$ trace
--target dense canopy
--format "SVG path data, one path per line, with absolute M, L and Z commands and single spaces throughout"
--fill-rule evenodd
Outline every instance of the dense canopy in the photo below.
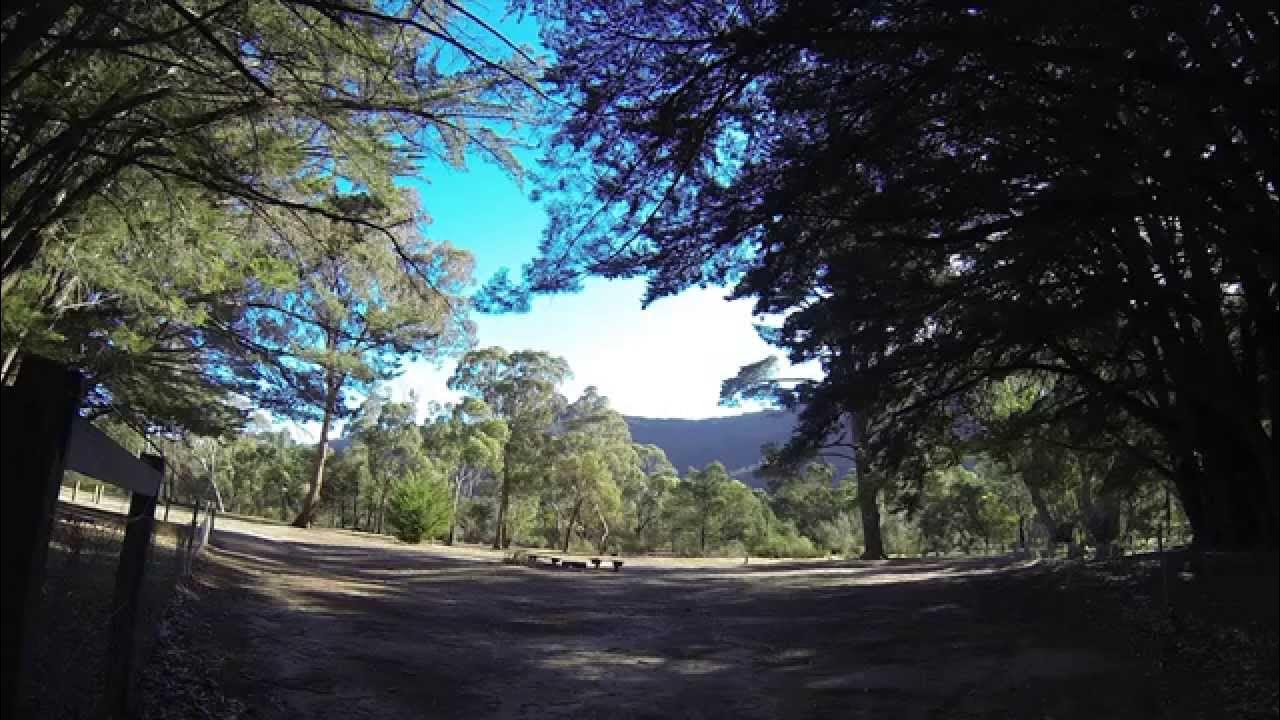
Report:
M 869 453 L 891 471 L 916 456 L 921 438 L 965 415 L 990 384 L 1020 372 L 1043 378 L 1054 386 L 1053 411 L 1037 418 L 1051 423 L 1073 418 L 1092 429 L 1086 445 L 1129 455 L 1174 483 L 1203 543 L 1221 546 L 1277 544 L 1277 454 L 1274 435 L 1278 390 L 1277 16 L 1255 3 L 1072 3 L 1033 7 L 1022 3 L 688 3 L 677 6 L 605 1 L 541 4 L 545 42 L 559 59 L 547 77 L 566 110 L 547 164 L 553 171 L 544 186 L 554 212 L 539 258 L 527 267 L 518 288 L 501 276 L 490 287 L 493 302 L 519 306 L 525 292 L 574 290 L 583 274 L 648 277 L 650 299 L 706 283 L 736 282 L 736 295 L 756 298 L 759 312 L 786 318 L 767 334 L 795 360 L 820 359 L 827 376 L 805 387 L 805 426 L 799 440 L 813 446 L 849 426 L 852 410 L 867 413 Z

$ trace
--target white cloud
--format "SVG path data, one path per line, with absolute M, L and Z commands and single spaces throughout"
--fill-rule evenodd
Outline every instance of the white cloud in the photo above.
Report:
M 624 414 L 657 417 L 704 417 L 734 415 L 744 410 L 718 406 L 720 382 L 736 373 L 741 366 L 781 352 L 756 336 L 751 301 L 726 302 L 722 288 L 696 289 L 658 301 L 643 311 L 640 306 L 641 283 L 592 281 L 580 294 L 540 298 L 530 314 L 479 318 L 479 346 L 499 345 L 511 350 L 534 349 L 565 357 L 575 375 L 564 390 L 571 398 L 593 384 Z M 407 400 L 410 390 L 417 391 L 420 403 L 456 401 L 457 395 L 445 387 L 457 361 L 450 361 L 439 368 L 427 363 L 414 363 L 391 386 L 394 399 Z M 794 371 L 786 370 L 816 377 L 816 368 L 804 367 Z

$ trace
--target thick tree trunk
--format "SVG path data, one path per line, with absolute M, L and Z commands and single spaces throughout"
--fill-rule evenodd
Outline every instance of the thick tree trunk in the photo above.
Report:
M 857 492 L 862 521 L 864 538 L 864 548 L 863 559 L 876 560 L 887 558 L 882 537 L 878 499 L 878 484 L 864 473 L 859 473 L 857 481 Z
M 320 499 L 327 457 L 328 441 L 337 404 L 338 388 L 334 382 L 328 384 L 324 413 L 321 426 L 314 471 L 309 482 L 309 488 L 301 509 L 291 524 L 295 527 L 305 528 L 311 525 Z
M 1180 465 L 1175 481 L 1182 506 L 1192 526 L 1195 547 L 1202 549 L 1223 550 L 1275 550 L 1280 544 L 1280 536 L 1274 487 L 1268 487 L 1267 470 L 1255 456 L 1247 452 L 1241 439 L 1229 435 L 1225 427 L 1203 442 L 1197 457 L 1189 453 Z
M 577 500 L 574 504 L 568 523 L 564 530 L 562 542 L 562 552 L 567 553 L 569 549 L 572 533 L 579 514 L 582 502 L 581 500 Z

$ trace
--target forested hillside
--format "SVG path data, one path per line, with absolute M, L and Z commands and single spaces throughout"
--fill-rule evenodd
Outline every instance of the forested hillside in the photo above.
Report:
M 782 445 L 790 438 L 796 423 L 795 414 L 782 411 L 763 411 L 728 417 L 696 419 L 624 416 L 635 442 L 654 445 L 663 449 L 673 466 L 680 470 L 703 467 L 714 461 L 721 461 L 735 477 L 754 487 L 765 487 L 765 480 L 755 477 L 754 471 L 762 460 L 761 447 L 769 444 Z M 846 461 L 834 459 L 838 477 L 847 471 L 849 465 Z

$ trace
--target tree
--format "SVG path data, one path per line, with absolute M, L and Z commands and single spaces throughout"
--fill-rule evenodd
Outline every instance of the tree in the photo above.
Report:
M 412 172 L 421 158 L 438 158 L 458 166 L 472 150 L 516 172 L 505 131 L 514 131 L 527 116 L 536 91 L 529 79 L 535 62 L 472 13 L 454 3 L 410 3 L 394 7 L 360 0 L 185 2 L 146 0 L 122 5 L 63 3 L 21 3 L 6 5 L 0 25 L 3 50 L 0 91 L 4 101 L 0 163 L 0 225 L 5 293 L 16 273 L 38 257 L 49 238 L 86 217 L 97 200 L 104 200 L 126 219 L 140 208 L 127 191 L 138 183 L 156 182 L 181 192 L 192 188 L 250 212 L 281 208 L 367 221 L 311 199 L 296 189 L 317 177 L 338 177 L 378 197 L 394 196 L 391 177 Z
M 420 543 L 423 539 L 437 536 L 449 526 L 451 514 L 450 493 L 444 478 L 428 466 L 398 481 L 390 495 L 388 522 L 397 538 L 408 543 Z
M 454 544 L 459 511 L 464 486 L 472 486 L 483 476 L 501 474 L 503 467 L 503 451 L 510 434 L 506 421 L 493 415 L 492 411 L 483 401 L 476 398 L 467 398 L 423 428 L 423 439 L 428 455 L 446 470 L 452 486 L 452 514 L 446 542 L 450 545 Z
M 212 473 L 225 507 L 229 511 L 265 517 L 275 516 L 286 520 L 290 508 L 305 495 L 305 469 L 313 463 L 308 449 L 295 443 L 285 431 L 242 434 L 225 444 L 214 438 L 203 438 L 196 436 L 175 437 L 164 443 L 163 448 L 167 463 L 172 467 L 182 489 L 190 500 L 210 498 L 209 478 Z
M 603 498 L 611 489 L 616 496 L 617 490 L 604 460 L 598 451 L 590 448 L 574 451 L 564 451 L 553 467 L 552 472 L 562 491 L 569 513 L 562 531 L 562 552 L 567 552 L 573 532 L 579 521 L 584 505 L 595 508 L 601 505 Z
M 1104 417 L 1078 405 L 1069 387 L 1065 393 L 1061 381 L 1020 373 L 989 386 L 985 399 L 970 406 L 982 430 L 969 444 L 1005 464 L 1020 476 L 1027 496 L 1051 542 L 1070 540 L 1073 528 L 1081 528 L 1094 545 L 1099 557 L 1107 557 L 1123 532 L 1125 500 L 1143 492 L 1144 487 L 1159 483 L 1159 464 L 1150 460 L 1164 451 L 1147 430 L 1136 423 Z
M 426 478 L 432 474 L 431 464 L 424 451 L 419 427 L 415 424 L 416 406 L 414 402 L 399 403 L 383 402 L 378 405 L 376 417 L 356 434 L 355 438 L 364 448 L 367 467 L 377 500 L 370 504 L 372 522 L 368 524 L 368 529 L 380 533 L 385 532 L 388 505 L 400 483 L 415 478 Z M 418 503 L 426 496 L 423 487 L 416 487 L 406 498 Z
M 447 386 L 483 400 L 508 427 L 509 435 L 503 446 L 501 486 L 498 501 L 494 547 L 501 548 L 509 544 L 508 515 L 512 494 L 522 485 L 527 485 L 540 471 L 537 458 L 546 448 L 549 438 L 547 434 L 565 402 L 557 387 L 570 376 L 569 365 L 561 358 L 537 351 L 509 352 L 501 348 L 492 347 L 468 352 L 461 359 Z
M 404 362 L 419 357 L 435 357 L 458 349 L 470 339 L 471 328 L 464 315 L 467 305 L 460 294 L 470 280 L 471 256 L 446 244 L 432 244 L 422 237 L 415 221 L 397 227 L 398 237 L 357 225 L 308 218 L 293 224 L 275 224 L 265 229 L 277 254 L 279 269 L 290 274 L 289 281 L 276 285 L 262 284 L 247 302 L 240 332 L 245 348 L 269 372 L 270 387 L 256 395 L 280 406 L 292 406 L 296 417 L 320 420 L 317 455 L 306 501 L 293 523 L 303 528 L 311 523 L 322 492 L 329 437 L 335 421 L 347 414 L 352 392 L 368 388 L 395 375 Z M 328 202 L 345 213 L 383 219 L 391 211 L 366 195 L 333 195 Z
M 243 298 L 258 254 L 259 244 L 244 239 L 244 224 L 199 193 L 153 186 L 129 190 L 139 207 L 125 218 L 103 199 L 90 204 L 86 217 L 64 226 L 46 241 L 43 255 L 5 286 L 3 297 L 3 376 L 13 377 L 23 352 L 49 357 L 80 371 L 86 379 L 87 395 L 82 405 L 93 415 L 109 411 L 150 432 L 189 432 L 199 435 L 222 435 L 241 426 L 247 414 L 243 398 L 253 392 L 258 379 L 257 368 L 209 318 L 234 314 L 237 300 Z
M 1008 3 L 925 6 L 907 2 L 813 6 L 807 3 L 642 5 L 615 0 L 540 3 L 545 43 L 558 60 L 547 78 L 567 109 L 546 165 L 566 175 L 546 187 L 553 215 L 541 253 L 516 289 L 500 277 L 490 286 L 495 306 L 528 291 L 571 290 L 583 274 L 647 277 L 650 300 L 695 285 L 737 280 L 736 296 L 756 298 L 759 313 L 785 317 L 772 336 L 794 361 L 819 360 L 826 375 L 808 400 L 806 432 L 822 435 L 852 406 L 874 421 L 866 438 L 877 471 L 890 472 L 976 387 L 1014 372 L 1035 371 L 1060 379 L 1075 404 L 1139 427 L 1158 440 L 1158 453 L 1120 433 L 1109 440 L 1144 459 L 1175 486 L 1203 547 L 1276 547 L 1280 542 L 1280 486 L 1274 428 L 1280 408 L 1280 302 L 1277 96 L 1277 20 L 1250 3 L 1200 3 L 1153 6 L 1061 4 L 1034 14 Z
M 766 449 L 765 474 L 791 474 L 814 457 L 839 457 L 854 462 L 864 542 L 863 559 L 883 559 L 887 558 L 881 532 L 879 496 L 886 483 L 882 474 L 875 471 L 873 454 L 867 450 L 871 431 L 868 403 L 849 399 L 858 396 L 853 388 L 841 387 L 837 378 L 844 377 L 843 367 L 833 361 L 835 354 L 827 353 L 823 359 L 827 377 L 821 380 L 805 378 L 780 378 L 776 376 L 777 358 L 771 357 L 742 367 L 737 375 L 722 382 L 721 404 L 736 405 L 744 399 L 761 400 L 799 411 L 799 423 L 792 437 L 780 448 Z M 763 336 L 777 342 L 776 336 L 765 330 Z
M 817 538 L 821 524 L 833 522 L 840 509 L 834 485 L 834 473 L 830 466 L 819 463 L 809 463 L 798 473 L 789 473 L 768 478 L 769 503 L 772 511 L 780 520 L 793 522 L 800 533 L 811 538 Z
M 550 469 L 549 483 L 554 506 L 569 510 L 561 538 L 563 551 L 567 552 L 572 534 L 581 522 L 584 530 L 588 523 L 583 515 L 588 515 L 598 525 L 597 548 L 603 553 L 610 533 L 609 517 L 617 514 L 622 508 L 621 487 L 634 485 L 640 481 L 642 470 L 628 427 L 623 417 L 609 406 L 608 399 L 600 395 L 595 387 L 587 387 L 579 398 L 565 408 L 558 419 L 559 432 L 553 444 L 554 459 Z
M 376 484 L 370 472 L 368 448 L 348 434 L 350 442 L 342 452 L 338 452 L 331 463 L 326 466 L 325 492 L 322 496 L 322 506 L 336 514 L 336 526 L 361 528 L 359 508 L 363 487 L 372 491 Z
M 631 520 L 631 526 L 628 530 L 632 542 L 642 549 L 656 546 L 660 537 L 663 509 L 679 479 L 676 471 L 661 448 L 650 444 L 633 444 L 639 466 L 639 473 L 628 473 L 620 483 L 625 516 Z
M 742 510 L 741 493 L 736 493 L 733 484 L 742 485 L 730 477 L 722 464 L 716 462 L 700 470 L 692 470 L 674 489 L 669 510 L 673 514 L 672 522 L 677 528 L 694 531 L 699 554 L 705 555 L 709 547 L 718 545 L 727 523 L 737 522 L 732 516 L 731 510 Z

